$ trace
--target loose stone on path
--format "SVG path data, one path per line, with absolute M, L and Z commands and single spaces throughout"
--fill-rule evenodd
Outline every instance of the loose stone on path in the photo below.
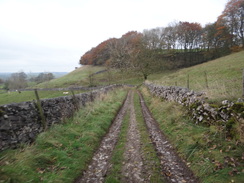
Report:
M 130 107 L 130 115 L 129 128 L 127 134 L 127 139 L 126 148 L 124 154 L 125 161 L 122 170 L 124 178 L 123 177 L 123 182 L 133 183 L 137 183 L 144 182 L 143 175 L 142 176 L 143 168 L 143 161 L 141 156 L 140 147 L 140 134 L 137 128 L 137 121 L 136 121 L 134 105 L 133 101 L 134 93 L 130 97 L 130 102 L 131 100 Z
M 154 145 L 156 150 L 161 161 L 162 170 L 165 176 L 167 182 L 174 183 L 198 183 L 199 181 L 194 175 L 192 171 L 188 168 L 181 158 L 177 155 L 177 153 L 173 148 L 169 141 L 168 141 L 166 137 L 160 129 L 157 122 L 155 121 L 146 105 L 144 100 L 141 94 L 140 95 L 140 100 L 143 114 L 151 139 Z
M 114 148 L 118 139 L 122 122 L 128 108 L 130 100 L 129 100 L 131 93 L 130 91 L 125 102 L 123 106 L 117 115 L 107 134 L 103 139 L 99 148 L 93 157 L 91 162 L 87 169 L 84 173 L 82 177 L 78 178 L 75 182 L 76 183 L 99 183 L 104 181 L 104 178 L 109 168 L 109 161 L 111 157 Z

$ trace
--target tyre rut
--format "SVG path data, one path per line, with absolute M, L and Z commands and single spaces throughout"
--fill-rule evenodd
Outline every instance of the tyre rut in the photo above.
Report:
M 105 176 L 109 168 L 109 161 L 111 157 L 114 148 L 118 139 L 118 135 L 119 135 L 122 122 L 128 108 L 130 100 L 129 99 L 131 95 L 131 90 L 128 94 L 126 99 L 122 107 L 118 113 L 107 134 L 103 139 L 101 142 L 100 146 L 96 153 L 95 153 L 89 166 L 88 165 L 88 169 L 84 172 L 82 177 L 76 179 L 74 183 L 98 183 L 103 182 Z
M 142 176 L 143 168 L 143 162 L 140 150 L 141 143 L 140 140 L 140 135 L 139 131 L 137 127 L 136 115 L 135 112 L 133 99 L 134 97 L 134 91 L 133 93 L 130 97 L 130 105 L 129 107 L 130 113 L 129 128 L 127 134 L 127 140 L 125 148 L 124 157 L 125 161 L 123 163 L 122 173 L 123 175 L 123 182 L 133 183 L 137 183 L 144 182 L 143 175 Z
M 167 182 L 174 183 L 198 183 L 199 181 L 194 175 L 192 171 L 188 168 L 181 158 L 178 155 L 166 137 L 160 129 L 157 122 L 155 121 L 146 105 L 144 100 L 141 94 L 139 93 L 143 116 L 152 141 L 158 154 L 158 156 L 160 160 L 163 172 L 165 176 Z
M 110 161 L 120 133 L 123 120 L 126 114 L 127 110 L 130 110 L 130 114 L 129 127 L 127 133 L 127 139 L 125 147 L 123 166 L 121 172 L 122 176 L 122 182 L 134 183 L 149 182 L 151 181 L 144 179 L 145 175 L 144 174 L 145 170 L 141 149 L 140 131 L 138 130 L 137 125 L 136 117 L 133 99 L 134 95 L 134 91 L 129 91 L 126 99 L 123 105 L 117 115 L 107 134 L 102 140 L 99 148 L 94 155 L 89 166 L 82 176 L 76 179 L 74 183 L 100 183 L 104 182 L 105 177 L 112 165 Z M 140 98 L 140 102 L 142 110 L 143 117 L 151 140 L 154 146 L 161 164 L 161 169 L 165 176 L 165 181 L 171 183 L 196 183 L 200 182 L 194 175 L 192 171 L 187 167 L 185 163 L 178 155 L 166 137 L 160 129 L 157 122 L 155 121 L 146 105 L 141 93 L 138 92 Z

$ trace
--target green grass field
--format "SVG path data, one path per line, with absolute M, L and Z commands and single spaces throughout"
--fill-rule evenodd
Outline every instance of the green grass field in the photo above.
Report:
M 79 68 L 62 77 L 46 82 L 38 84 L 38 85 L 31 87 L 34 88 L 63 88 L 71 86 L 87 86 L 89 85 L 89 81 L 88 76 L 92 74 L 101 70 L 104 70 L 104 67 L 97 67 L 87 66 L 83 66 Z
M 30 101 L 36 100 L 35 92 L 33 91 L 22 91 L 21 93 L 15 92 L 11 92 L 9 93 L 5 91 L 0 91 L 0 105 L 2 105 L 12 103 L 17 103 L 21 102 Z M 40 99 L 55 98 L 55 97 L 66 96 L 66 95 L 62 93 L 65 91 L 38 91 L 38 92 Z M 81 90 L 77 90 L 73 92 L 76 94 L 86 92 L 88 91 Z M 72 95 L 71 91 L 66 91 L 70 93 L 67 95 Z
M 244 67 L 244 50 L 218 59 L 201 64 L 192 67 L 170 71 L 161 71 L 163 72 L 149 75 L 148 81 L 161 85 L 170 86 L 176 86 L 187 87 L 187 81 L 189 76 L 189 88 L 198 91 L 205 92 L 210 102 L 219 102 L 226 99 L 231 100 L 235 100 L 242 97 L 242 75 Z M 88 77 L 92 74 L 105 69 L 105 67 L 91 66 L 83 66 L 62 77 L 30 87 L 33 88 L 61 88 L 73 86 L 97 86 L 113 84 L 127 84 L 138 85 L 144 82 L 143 78 L 139 73 L 135 73 L 131 71 L 126 71 L 122 72 L 119 70 L 112 69 L 108 71 Z M 22 92 L 21 95 L 15 92 L 8 94 L 4 91 L 0 91 L 0 105 L 9 103 L 26 101 L 35 99 L 34 92 Z M 60 92 L 40 92 L 41 98 L 50 98 L 64 95 Z
M 41 83 L 37 85 L 30 87 L 33 88 L 63 88 L 73 86 L 89 86 L 88 76 L 91 74 L 104 69 L 103 67 L 84 66 L 62 77 L 52 80 L 48 82 Z M 21 93 L 15 92 L 11 92 L 9 93 L 3 90 L 0 90 L 0 105 L 2 105 L 10 103 L 17 103 L 27 101 L 31 101 L 36 99 L 34 91 L 22 91 Z M 52 98 L 56 97 L 65 96 L 62 91 L 38 91 L 39 95 L 41 99 Z M 86 91 L 81 90 L 77 90 L 79 91 L 74 91 L 74 93 L 82 93 Z M 71 95 L 71 93 L 69 90 L 69 95 Z

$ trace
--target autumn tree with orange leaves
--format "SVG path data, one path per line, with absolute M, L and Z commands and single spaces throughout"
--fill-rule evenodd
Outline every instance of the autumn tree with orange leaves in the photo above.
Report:
M 131 68 L 131 60 L 136 51 L 138 46 L 138 42 L 141 36 L 141 34 L 135 31 L 130 31 L 122 36 L 120 39 L 116 39 L 110 42 L 109 46 L 111 53 L 110 62 L 110 66 L 114 68 L 125 69 Z
M 85 53 L 81 58 L 80 60 L 80 64 L 85 65 L 103 65 L 110 59 L 111 55 L 110 49 L 109 46 L 111 43 L 112 42 L 116 40 L 114 39 L 109 39 L 105 41 L 104 41 L 94 48 L 93 48 Z

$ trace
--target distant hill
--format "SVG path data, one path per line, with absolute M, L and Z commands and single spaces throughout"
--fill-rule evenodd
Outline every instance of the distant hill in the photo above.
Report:
M 12 73 L 6 73 L 8 72 L 5 73 L 1 73 L 0 71 L 0 79 L 6 80 L 7 79 L 10 77 Z
M 0 79 L 6 80 L 7 79 L 11 76 L 12 73 L 10 72 L 0 72 Z M 55 77 L 56 78 L 62 77 L 63 76 L 67 74 L 69 72 L 51 72 Z M 32 73 L 25 73 L 29 76 L 27 77 L 33 76 L 34 76 L 34 77 L 39 75 L 41 73 L 46 73 L 44 72 L 34 72 Z
M 67 74 L 69 73 L 67 72 L 52 72 L 56 79 L 57 78 L 61 77 Z

